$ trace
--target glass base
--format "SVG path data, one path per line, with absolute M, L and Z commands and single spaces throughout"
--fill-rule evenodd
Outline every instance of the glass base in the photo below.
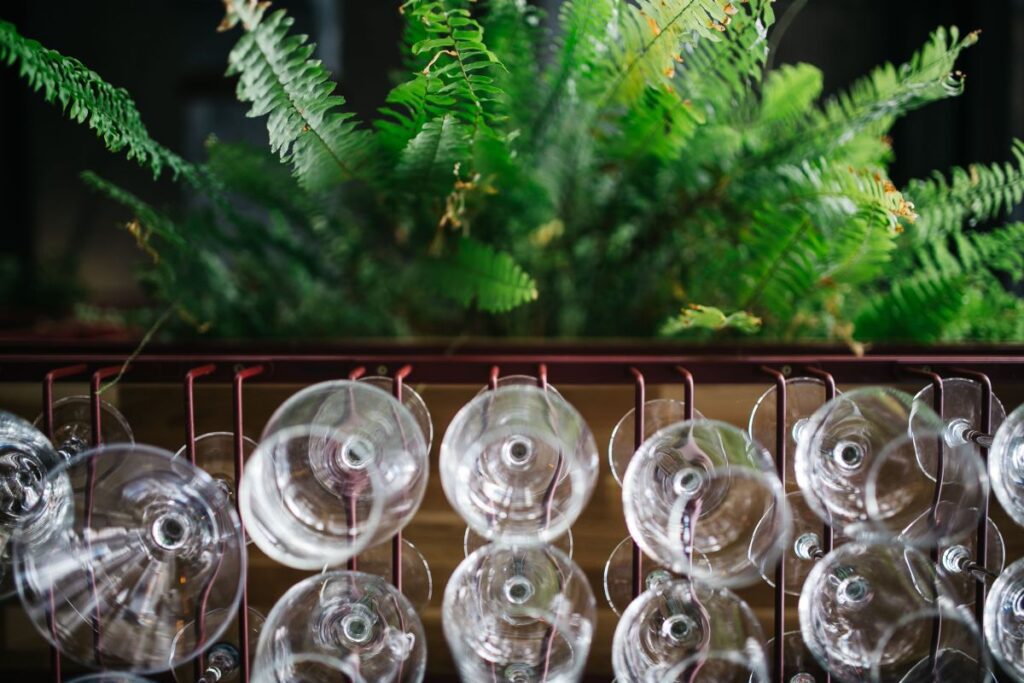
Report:
M 605 564 L 603 574 L 603 586 L 605 598 L 610 608 L 619 617 L 633 599 L 632 569 L 633 547 L 632 538 L 628 536 L 617 544 Z M 644 555 L 642 566 L 643 574 L 643 590 L 649 590 L 664 582 L 684 578 L 679 574 L 675 573 Z M 702 564 L 708 574 L 712 572 L 710 562 L 700 551 L 694 551 L 694 562 Z
M 254 658 L 262 629 L 265 622 L 265 616 L 250 606 L 248 610 L 249 642 L 249 659 L 251 664 Z M 240 651 L 240 640 L 238 636 L 238 628 L 229 626 L 218 640 L 208 648 L 207 653 L 213 651 L 221 645 L 227 645 L 228 649 L 236 653 Z M 194 660 L 179 665 L 172 670 L 173 677 L 176 683 L 194 683 L 197 679 Z M 220 678 L 216 678 L 217 683 L 226 683 L 239 680 L 238 669 L 221 671 Z M 195 622 L 189 622 L 180 630 L 175 638 L 176 641 L 195 628 Z M 217 616 L 224 610 L 213 610 L 209 616 Z M 207 665 L 214 664 L 208 661 Z M 200 675 L 206 672 L 200 671 Z
M 467 557 L 478 549 L 490 543 L 487 539 L 473 531 L 471 528 L 467 527 L 464 534 L 464 540 L 463 544 L 464 554 Z M 553 541 L 550 545 L 565 553 L 569 559 L 572 559 L 574 547 L 573 535 L 570 527 L 564 534 Z M 554 516 L 561 516 L 558 512 Z
M 427 561 L 413 543 L 403 537 L 402 564 L 402 593 L 419 613 L 431 601 L 433 588 L 431 572 Z M 393 585 L 392 562 L 392 543 L 390 540 L 367 549 L 357 557 L 357 571 L 377 576 Z

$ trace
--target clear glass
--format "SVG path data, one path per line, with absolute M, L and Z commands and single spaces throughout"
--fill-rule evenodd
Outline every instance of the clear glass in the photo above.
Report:
M 338 662 L 351 666 L 368 681 L 414 683 L 423 679 L 427 654 L 424 630 L 416 611 L 404 596 L 381 578 L 360 572 L 336 570 L 310 577 L 291 587 L 275 605 L 269 614 L 258 644 L 254 670 L 264 670 L 272 681 L 292 681 L 338 680 Z M 314 670 L 317 675 L 299 676 L 293 669 L 299 663 Z
M 391 494 L 383 486 L 377 460 L 372 458 L 353 460 L 350 450 L 351 440 L 345 432 L 324 426 L 302 425 L 277 430 L 262 440 L 246 466 L 240 490 L 240 507 L 248 534 L 262 551 L 277 562 L 296 569 L 316 570 L 342 564 L 372 543 L 379 534 L 383 509 Z M 366 390 L 383 393 L 367 385 Z
M 609 607 L 619 617 L 633 600 L 632 567 L 633 545 L 631 537 L 628 536 L 617 544 L 605 564 L 603 574 L 604 595 Z M 642 583 L 644 590 L 650 590 L 666 582 L 684 578 L 679 574 L 675 573 L 665 566 L 657 564 L 647 559 L 642 564 L 643 578 Z M 711 565 L 707 558 L 698 551 L 694 551 L 694 562 L 700 564 L 704 575 L 709 576 L 713 574 Z
M 584 668 L 595 628 L 596 610 L 594 595 L 582 570 L 560 551 L 549 547 L 513 548 L 491 544 L 479 549 L 463 561 L 454 572 L 445 589 L 442 611 L 442 627 L 462 680 L 566 683 L 579 680 Z
M 987 597 L 984 614 L 984 634 L 991 652 L 1007 674 L 1017 681 L 1024 681 L 1024 557 L 1008 566 L 992 585 Z
M 230 432 L 209 432 L 195 437 L 196 464 L 210 475 L 230 500 L 235 501 L 235 473 L 234 434 Z M 243 458 L 246 462 L 258 446 L 253 439 L 243 436 Z M 175 458 L 187 458 L 187 445 L 182 445 L 175 454 Z
M 635 444 L 635 408 L 629 410 L 619 421 L 613 430 L 609 443 L 608 456 L 610 469 L 615 480 L 621 486 L 628 466 L 636 451 Z M 644 441 L 661 429 L 686 419 L 685 402 L 673 399 L 655 399 L 644 403 Z M 703 415 L 694 410 L 693 419 L 704 419 Z
M 764 652 L 760 645 L 750 642 L 746 652 L 719 652 L 713 651 L 693 656 L 675 665 L 664 675 L 658 678 L 659 683 L 768 683 L 767 663 L 763 659 Z
M 816 411 L 804 429 L 806 436 L 798 441 L 795 462 L 797 482 L 811 508 L 823 521 L 830 520 L 834 528 L 852 538 L 869 541 L 898 536 L 916 518 L 929 510 L 934 490 L 934 474 L 916 467 L 918 457 L 909 434 L 911 412 L 914 411 L 918 434 L 924 435 L 926 429 L 936 440 L 944 429 L 941 419 L 927 407 L 915 403 L 909 394 L 885 387 L 863 387 L 844 393 Z M 960 500 L 978 508 L 977 499 L 986 482 L 979 482 L 977 460 L 969 446 L 944 448 L 949 483 L 963 481 L 972 487 Z M 962 517 L 954 524 L 943 515 L 943 524 L 923 537 L 904 537 L 905 542 L 926 545 L 952 539 L 966 526 Z M 873 520 L 869 516 L 867 492 L 872 471 L 876 477 L 875 499 L 878 509 Z M 878 477 L 897 473 L 913 486 L 902 492 L 895 486 L 903 480 L 883 481 Z M 959 489 L 943 484 L 944 500 L 956 499 Z M 922 509 L 922 499 L 928 500 Z
M 69 683 L 151 683 L 150 679 L 140 677 L 130 673 L 124 672 L 100 672 L 98 673 L 91 673 L 71 679 Z
M 780 483 L 768 454 L 743 431 L 724 422 L 703 420 L 678 423 L 662 429 L 644 443 L 627 470 L 623 491 L 626 522 L 632 536 L 648 556 L 673 571 L 718 585 L 737 586 L 749 585 L 760 580 L 760 566 L 774 564 L 788 544 L 791 531 L 791 515 Z M 703 554 L 711 565 L 708 574 L 700 562 L 691 564 L 693 550 Z M 760 523 L 766 531 L 752 540 L 754 531 Z
M 1005 546 L 1002 534 L 990 517 L 987 523 L 987 537 L 985 566 L 981 567 L 974 561 L 977 545 L 977 534 L 971 534 L 959 543 L 939 548 L 939 563 L 954 590 L 954 600 L 959 605 L 971 605 L 975 602 L 977 582 L 991 580 L 998 576 L 1005 566 Z
M 786 451 L 789 456 L 787 460 L 786 485 L 788 490 L 796 486 L 794 453 L 796 453 L 798 442 L 803 435 L 812 415 L 825 403 L 825 384 L 822 380 L 811 377 L 794 377 L 786 380 L 786 406 L 787 414 Z M 773 459 L 776 457 L 776 388 L 773 384 L 757 400 L 751 412 L 748 427 L 748 432 L 753 440 L 766 448 Z
M 903 615 L 886 629 L 873 653 L 870 679 L 872 683 L 996 683 L 986 647 L 972 613 L 941 596 L 937 603 L 921 610 Z
M 425 402 L 419 393 L 408 384 L 403 383 L 402 390 L 402 403 L 414 417 L 423 434 L 428 453 L 432 445 L 434 432 L 431 415 Z M 393 378 L 382 376 L 365 376 L 357 381 L 373 386 L 393 395 Z
M 402 568 L 402 592 L 418 612 L 422 611 L 431 600 L 433 589 L 432 574 L 427 560 L 413 543 L 403 537 Z M 386 541 L 360 553 L 358 557 L 357 570 L 380 577 L 390 584 L 393 583 L 392 568 L 392 541 Z
M 10 536 L 20 523 L 22 537 L 26 543 L 37 542 L 51 532 L 56 519 L 62 514 L 60 498 L 47 491 L 47 473 L 62 464 L 64 460 L 53 448 L 49 440 L 29 422 L 11 413 L 0 411 L 0 600 L 9 597 L 16 592 Z
M 1001 505 L 1017 525 L 1024 526 L 1024 404 L 1012 412 L 996 432 L 989 455 L 988 464 L 993 491 Z
M 890 633 L 891 628 L 906 616 L 935 608 L 940 598 L 951 600 L 953 590 L 928 557 L 915 549 L 892 544 L 874 544 L 850 543 L 840 547 L 817 562 L 805 581 L 799 602 L 800 627 L 805 643 L 821 665 L 841 680 L 867 681 L 873 665 L 888 666 L 897 661 L 888 657 L 877 660 L 875 652 L 885 643 L 885 652 L 895 656 L 914 647 L 919 634 L 909 630 Z
M 330 440 L 341 444 L 341 449 L 314 448 L 308 452 L 308 467 L 321 485 L 334 486 L 323 482 L 346 477 L 349 470 L 359 470 L 372 461 L 380 474 L 381 487 L 374 490 L 382 496 L 381 519 L 369 546 L 389 539 L 408 524 L 422 502 L 429 474 L 428 444 L 422 428 L 415 415 L 389 393 L 367 382 L 342 380 L 311 385 L 288 398 L 273 414 L 264 429 L 261 440 L 266 440 L 280 430 L 297 426 L 327 427 L 337 433 Z
M 92 414 L 92 404 L 89 396 L 75 395 L 56 400 L 53 404 L 53 445 L 65 461 L 93 447 Z M 100 399 L 101 421 L 101 440 L 102 444 L 134 443 L 133 432 L 124 415 L 110 403 Z M 33 423 L 38 429 L 44 430 L 45 414 L 40 414 Z
M 209 646 L 205 652 L 205 668 L 199 673 L 202 679 L 199 683 L 228 683 L 239 680 L 241 657 L 241 650 L 237 626 L 229 624 L 217 642 Z M 254 659 L 256 647 L 265 622 L 264 615 L 250 606 L 248 610 L 249 654 L 250 665 Z M 172 672 L 175 683 L 197 683 L 195 672 L 196 659 L 177 665 Z M 178 640 L 188 637 L 189 632 L 194 632 L 197 623 L 193 620 L 181 628 L 175 637 L 172 649 L 176 649 Z M 220 622 L 223 618 L 223 608 L 210 611 L 207 617 Z
M 540 386 L 538 378 L 530 375 L 505 375 L 498 378 L 495 388 L 502 388 L 512 386 L 527 386 L 538 387 Z M 560 393 L 555 386 L 549 383 L 545 386 L 547 390 L 561 397 Z M 482 387 L 477 393 L 477 396 L 485 393 L 491 389 L 490 385 Z
M 578 517 L 594 489 L 598 471 L 598 455 L 594 437 L 582 416 L 556 393 L 527 385 L 511 385 L 480 394 L 460 410 L 448 427 L 441 446 L 440 467 L 442 485 L 450 503 L 476 533 L 489 540 L 520 546 L 546 544 L 563 535 Z
M 815 562 L 825 555 L 824 524 L 814 513 L 807 504 L 801 492 L 793 491 L 786 495 L 793 522 L 792 527 L 791 542 L 784 552 L 783 557 L 785 568 L 785 591 L 788 595 L 799 596 L 805 580 Z M 773 515 L 769 514 L 764 517 L 755 530 L 752 539 L 752 547 L 769 547 L 772 541 L 771 535 L 775 533 Z M 761 577 L 769 585 L 774 587 L 776 563 L 761 561 L 760 566 Z M 833 531 L 833 544 L 838 545 L 848 540 L 841 534 Z
M 981 422 L 981 409 L 982 387 L 976 380 L 965 378 L 950 378 L 942 380 L 943 407 L 941 416 L 945 426 L 943 436 L 946 444 L 955 447 L 967 444 L 964 438 L 965 430 L 983 432 Z M 924 471 L 935 472 L 936 441 L 926 434 L 932 430 L 930 413 L 934 414 L 934 388 L 930 383 L 914 396 L 910 425 L 921 467 Z M 1004 407 L 997 397 L 992 394 L 990 434 L 995 432 L 1005 419 L 1006 415 Z M 918 407 L 926 408 L 924 420 L 918 421 Z M 970 448 L 977 454 L 980 447 L 971 441 Z
M 786 683 L 826 683 L 826 672 L 817 661 L 804 642 L 802 633 L 798 630 L 785 633 L 783 637 L 784 664 L 782 680 Z M 770 653 L 774 652 L 774 638 L 770 638 L 765 646 L 765 652 Z
M 851 534 L 859 538 L 884 540 L 897 537 L 902 544 L 925 548 L 931 548 L 955 543 L 976 532 L 989 491 L 988 477 L 984 463 L 969 444 L 957 447 L 943 446 L 942 469 L 923 470 L 912 436 L 904 434 L 894 438 L 880 449 L 870 464 L 865 484 L 866 521 L 847 527 Z M 942 438 L 942 432 L 931 432 L 933 444 Z M 941 461 L 933 457 L 930 461 L 934 468 Z
M 685 580 L 666 582 L 645 592 L 628 606 L 616 627 L 612 648 L 612 662 L 617 679 L 625 681 L 676 681 L 682 670 L 675 668 L 682 662 L 691 675 L 704 669 L 702 662 L 709 660 L 748 660 L 747 674 L 765 660 L 763 647 L 764 636 L 756 617 L 750 607 L 731 591 Z M 744 680 L 728 676 L 720 678 L 712 677 L 714 672 L 735 674 L 735 666 L 708 666 L 707 676 L 693 680 L 721 681 Z
M 463 541 L 464 557 L 467 557 L 481 547 L 491 542 L 478 534 L 468 527 L 466 527 Z M 572 529 L 567 527 L 565 534 L 553 540 L 548 544 L 564 552 L 571 560 L 573 556 L 574 544 Z M 552 516 L 557 517 L 557 514 Z
M 327 655 L 282 655 L 275 660 L 275 666 L 271 668 L 254 669 L 251 679 L 252 683 L 337 683 L 341 681 L 348 683 L 368 683 L 359 672 L 357 657 L 350 655 L 345 659 Z
M 234 617 L 245 576 L 246 558 L 241 525 L 233 506 L 210 476 L 168 452 L 148 446 L 120 444 L 88 451 L 47 475 L 56 496 L 65 499 L 64 512 L 45 541 L 23 543 L 18 531 L 13 537 L 17 584 L 22 603 L 35 628 L 66 656 L 94 668 L 109 668 L 143 673 L 161 671 L 189 660 L 216 640 Z M 193 632 L 175 641 L 182 624 L 194 620 L 201 611 L 219 614 L 207 620 L 204 639 Z M 101 479 L 94 474 L 101 471 L 108 473 Z

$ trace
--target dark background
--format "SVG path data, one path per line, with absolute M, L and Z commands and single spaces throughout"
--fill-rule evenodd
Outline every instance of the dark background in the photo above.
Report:
M 89 191 L 77 176 L 84 169 L 94 170 L 158 205 L 173 205 L 185 199 L 168 179 L 154 183 L 147 172 L 105 149 L 86 127 L 67 121 L 58 110 L 27 89 L 12 69 L 0 67 L 0 262 L 8 275 L 16 268 L 16 284 L 0 314 L 0 327 L 24 328 L 37 321 L 39 312 L 67 312 L 55 279 L 81 282 L 88 300 L 102 306 L 134 305 L 142 301 L 132 273 L 139 256 L 130 236 L 116 227 L 126 219 L 124 210 Z M 903 62 L 940 23 L 983 30 L 982 41 L 962 58 L 961 69 L 967 73 L 967 92 L 962 98 L 932 105 L 903 119 L 894 132 L 897 183 L 957 164 L 1008 159 L 1011 138 L 1024 136 L 1024 0 L 809 0 L 789 24 L 787 13 L 794 0 L 779 0 L 775 11 L 788 25 L 774 63 L 807 61 L 824 68 L 826 93 L 843 87 L 881 61 Z M 97 0 L 92 2 L 7 0 L 0 6 L 0 17 L 14 22 L 21 32 L 63 53 L 77 57 L 109 81 L 130 91 L 153 137 L 192 160 L 202 159 L 202 142 L 211 132 L 222 139 L 265 143 L 264 122 L 244 118 L 245 108 L 234 100 L 233 83 L 222 76 L 237 33 L 216 33 L 224 9 L 217 0 Z M 400 19 L 397 0 L 279 0 L 275 5 L 289 9 L 299 29 L 312 35 L 352 108 L 367 119 L 383 101 L 399 62 Z M 553 10 L 560 0 L 533 0 Z

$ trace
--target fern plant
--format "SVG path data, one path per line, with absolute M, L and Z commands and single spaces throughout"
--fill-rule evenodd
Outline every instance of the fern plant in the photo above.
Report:
M 201 198 L 185 210 L 162 211 L 89 172 L 84 182 L 126 208 L 125 227 L 144 253 L 141 276 L 161 310 L 177 311 L 177 330 L 236 337 L 440 333 L 648 336 L 759 335 L 777 339 L 828 338 L 855 344 L 876 340 L 1013 340 L 1024 338 L 1024 301 L 1016 293 L 1024 272 L 1024 225 L 998 223 L 1024 200 L 1024 143 L 1012 143 L 1012 162 L 953 169 L 897 188 L 887 177 L 892 155 L 887 138 L 897 118 L 931 102 L 960 95 L 966 83 L 955 62 L 979 37 L 942 27 L 906 63 L 882 65 L 837 95 L 822 99 L 822 73 L 809 63 L 768 68 L 774 16 L 770 0 L 565 0 L 555 22 L 521 0 L 410 0 L 402 5 L 406 70 L 373 121 L 360 121 L 349 109 L 306 36 L 295 34 L 290 16 L 256 0 L 226 0 L 227 15 L 219 28 L 237 37 L 226 68 L 251 116 L 266 120 L 268 150 L 210 139 L 203 162 L 188 162 L 151 139 L 129 97 L 75 60 L 44 48 L 0 20 L 0 60 L 16 67 L 29 85 L 95 131 L 106 145 L 158 174 L 167 170 Z

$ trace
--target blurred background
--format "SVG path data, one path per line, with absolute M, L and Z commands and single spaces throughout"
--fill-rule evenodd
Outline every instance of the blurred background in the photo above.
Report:
M 144 302 L 133 273 L 141 255 L 124 229 L 125 211 L 85 188 L 78 173 L 90 168 L 158 206 L 173 206 L 189 199 L 166 178 L 156 183 L 134 164 L 108 152 L 87 128 L 73 124 L 24 85 L 10 68 L 0 68 L 0 192 L 2 203 L 0 254 L 0 329 L 40 331 L 40 320 L 65 318 L 76 295 L 91 303 L 101 324 L 104 307 L 131 307 Z M 957 164 L 1008 159 L 1012 137 L 1024 137 L 1024 0 L 900 0 L 779 0 L 775 64 L 807 61 L 824 68 L 826 94 L 844 87 L 880 62 L 905 60 L 939 24 L 982 30 L 982 41 L 960 61 L 967 78 L 966 95 L 910 113 L 894 130 L 896 183 Z M 244 118 L 245 107 L 235 100 L 233 82 L 223 77 L 228 53 L 237 36 L 215 32 L 224 10 L 217 0 L 100 0 L 93 2 L 6 0 L 0 8 L 0 18 L 13 22 L 23 34 L 65 54 L 74 56 L 112 83 L 130 91 L 152 136 L 192 161 L 203 159 L 203 141 L 211 134 L 224 140 L 266 143 L 264 122 Z M 312 36 L 352 109 L 368 118 L 383 102 L 399 65 L 400 0 L 277 0 L 295 18 L 298 29 Z M 561 0 L 532 0 L 553 14 Z

